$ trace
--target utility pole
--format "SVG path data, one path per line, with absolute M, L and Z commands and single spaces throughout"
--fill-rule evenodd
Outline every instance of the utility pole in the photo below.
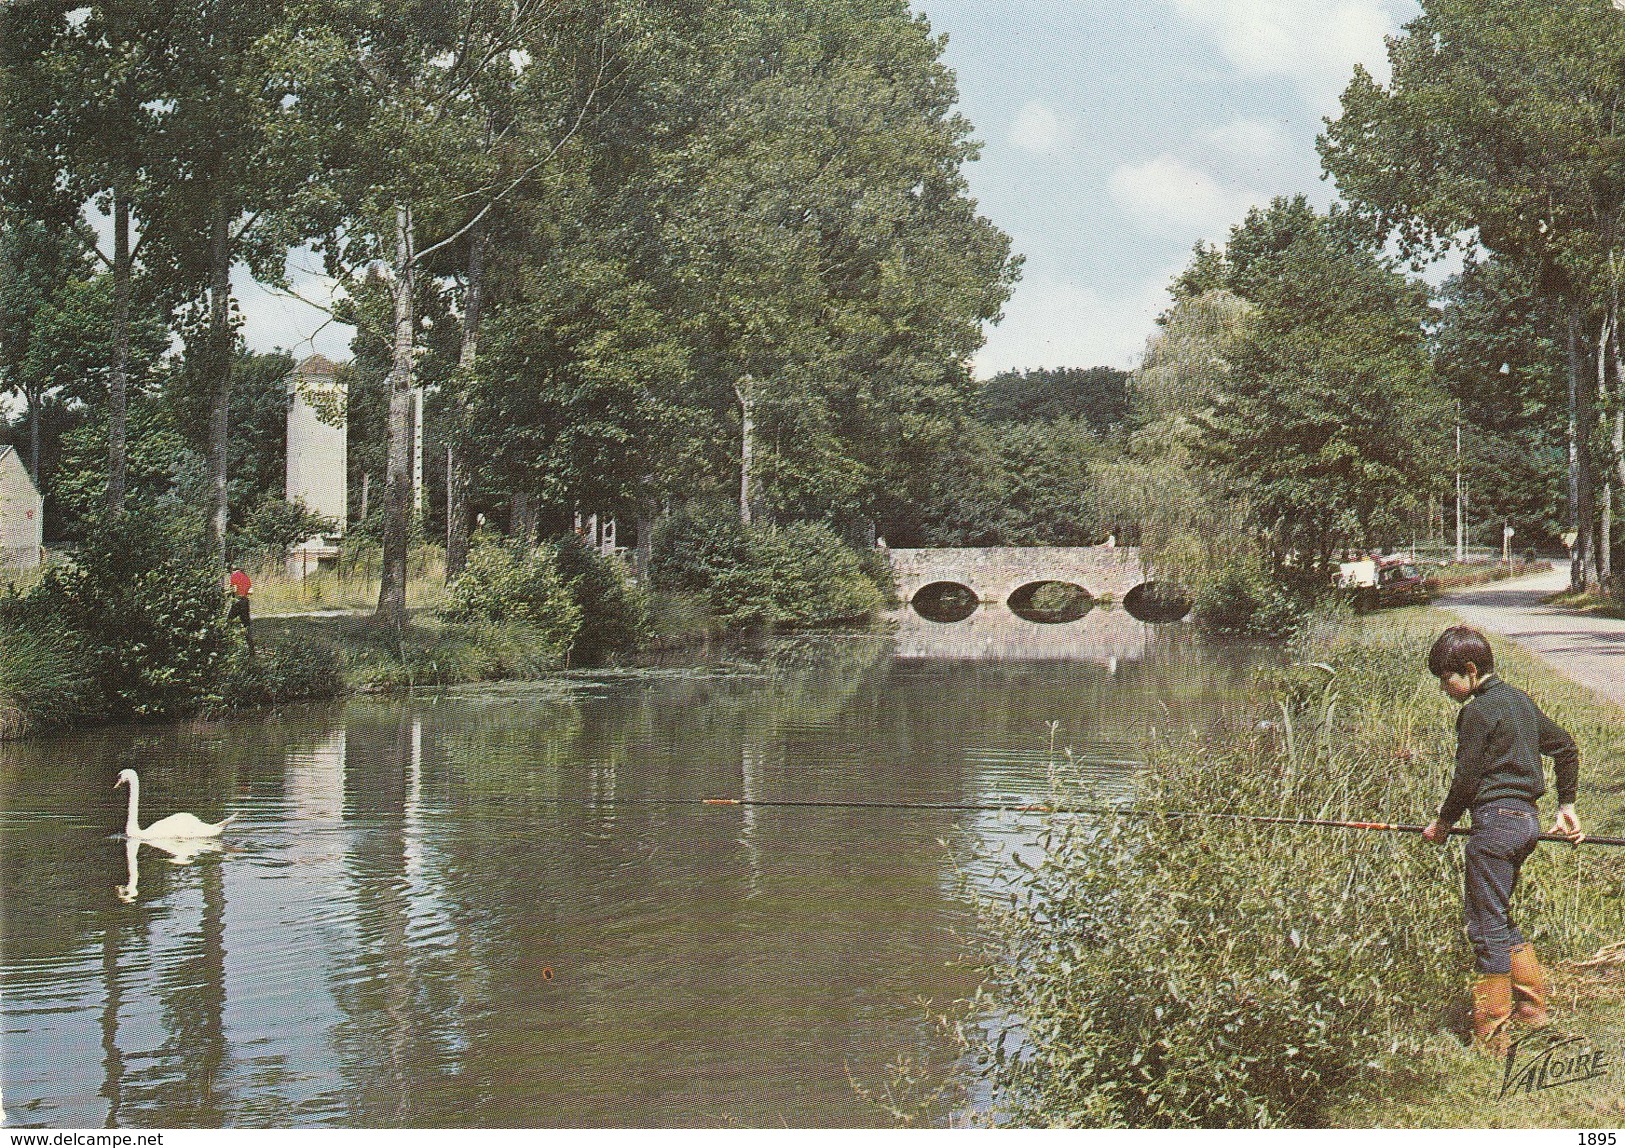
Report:
M 423 439 L 424 394 L 421 385 L 413 388 L 411 399 L 413 424 L 412 435 L 412 503 L 414 516 L 421 520 L 424 508 Z
M 1467 556 L 1466 551 L 1462 550 L 1462 539 L 1461 490 L 1461 401 L 1458 397 L 1456 401 L 1456 564 L 1465 563 Z

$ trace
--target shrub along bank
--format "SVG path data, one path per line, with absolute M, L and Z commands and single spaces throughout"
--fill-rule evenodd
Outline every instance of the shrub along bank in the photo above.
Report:
M 158 506 L 137 502 L 120 515 L 105 514 L 92 522 L 72 562 L 53 566 L 25 592 L 0 598 L 0 737 L 74 724 L 172 718 L 248 705 L 331 696 L 344 686 L 334 649 L 317 644 L 261 649 L 259 658 L 248 657 L 240 628 L 227 621 L 227 596 L 208 551 L 183 519 Z
M 1438 849 L 1409 834 L 1279 828 L 1218 819 L 1152 818 L 1054 819 L 1046 858 L 994 912 L 996 932 L 1009 942 L 990 979 L 1012 1031 L 995 1034 L 984 1050 L 1005 1117 L 1017 1123 L 1143 1127 L 1359 1124 L 1618 1124 L 1617 1093 L 1571 1089 L 1497 1106 L 1501 1067 L 1465 1052 L 1459 1038 L 1471 959 L 1460 924 L 1461 844 Z M 1452 767 L 1454 707 L 1425 672 L 1421 656 L 1446 619 L 1428 611 L 1408 610 L 1359 621 L 1343 618 L 1306 629 L 1293 646 L 1295 665 L 1263 675 L 1252 703 L 1203 735 L 1153 737 L 1135 803 L 1145 809 L 1425 822 L 1445 792 Z M 1625 936 L 1625 856 L 1619 851 L 1542 845 L 1523 869 L 1517 920 L 1564 984 L 1580 983 L 1563 966 Z M 1617 712 L 1497 642 L 1503 672 L 1574 732 L 1583 749 L 1581 817 L 1593 832 L 1619 832 L 1622 734 Z M 1620 1049 L 1619 1008 L 1604 994 L 1560 994 L 1559 1022 Z
M 256 620 L 257 656 L 249 657 L 240 627 L 227 622 L 226 593 L 194 530 L 154 507 L 140 507 L 96 522 L 71 563 L 54 567 L 26 591 L 0 598 L 0 738 L 56 727 L 116 720 L 150 720 L 340 695 L 344 692 L 538 676 L 565 667 L 598 664 L 633 653 L 645 645 L 749 627 L 794 628 L 868 620 L 884 601 L 879 572 L 824 527 L 805 525 L 750 530 L 727 518 L 679 517 L 656 544 L 656 563 L 673 588 L 651 596 L 633 585 L 623 562 L 600 555 L 571 536 L 529 548 L 492 535 L 476 538 L 465 570 L 447 586 L 439 608 L 418 613 L 402 628 L 380 627 L 365 617 Z
M 650 580 L 655 592 L 695 598 L 709 617 L 728 629 L 762 628 L 795 629 L 856 623 L 872 618 L 886 603 L 890 569 L 883 569 L 883 556 L 858 554 L 825 525 L 801 522 L 781 527 L 746 526 L 726 507 L 693 507 L 667 517 L 656 527 Z

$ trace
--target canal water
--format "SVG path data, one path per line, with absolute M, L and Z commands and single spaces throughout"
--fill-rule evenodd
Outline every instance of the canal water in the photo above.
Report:
M 921 1002 L 940 1008 L 976 989 L 977 892 L 997 891 L 1002 858 L 1034 840 L 1035 814 L 703 805 L 704 798 L 993 804 L 1043 799 L 1058 761 L 1104 797 L 1128 793 L 1144 734 L 1212 722 L 1268 650 L 1207 643 L 1182 627 L 1148 627 L 1112 610 L 1048 628 L 984 611 L 950 627 L 903 615 L 896 633 L 778 639 L 666 668 L 564 675 L 549 682 L 288 709 L 222 722 L 103 730 L 0 746 L 0 1098 L 7 1126 L 851 1126 L 889 1122 L 853 1085 L 880 1087 L 899 1056 L 952 1063 Z M 111 786 L 121 768 L 139 770 L 143 823 L 182 809 L 212 820 L 235 814 L 220 848 L 182 857 L 122 840 L 126 793 Z

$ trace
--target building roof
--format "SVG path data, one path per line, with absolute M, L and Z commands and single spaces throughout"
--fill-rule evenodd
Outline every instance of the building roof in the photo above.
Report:
M 322 376 L 331 377 L 337 374 L 338 366 L 325 357 L 319 354 L 314 354 L 301 361 L 294 369 L 294 374 L 304 376 Z
M 27 466 L 23 463 L 21 454 L 12 445 L 0 445 L 0 464 L 9 456 L 15 456 L 17 461 L 17 468 L 36 495 L 39 493 L 33 482 L 32 478 L 29 474 Z

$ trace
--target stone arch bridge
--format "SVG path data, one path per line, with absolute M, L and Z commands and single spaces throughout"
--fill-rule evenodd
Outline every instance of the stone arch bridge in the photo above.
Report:
M 1017 589 L 1036 582 L 1053 581 L 1078 585 L 1095 598 L 1109 597 L 1120 603 L 1130 590 L 1150 580 L 1151 575 L 1142 568 L 1138 547 L 1034 547 L 937 548 L 891 549 L 888 553 L 900 596 L 906 604 L 924 587 L 937 583 L 953 583 L 969 587 L 980 601 L 1006 603 Z

